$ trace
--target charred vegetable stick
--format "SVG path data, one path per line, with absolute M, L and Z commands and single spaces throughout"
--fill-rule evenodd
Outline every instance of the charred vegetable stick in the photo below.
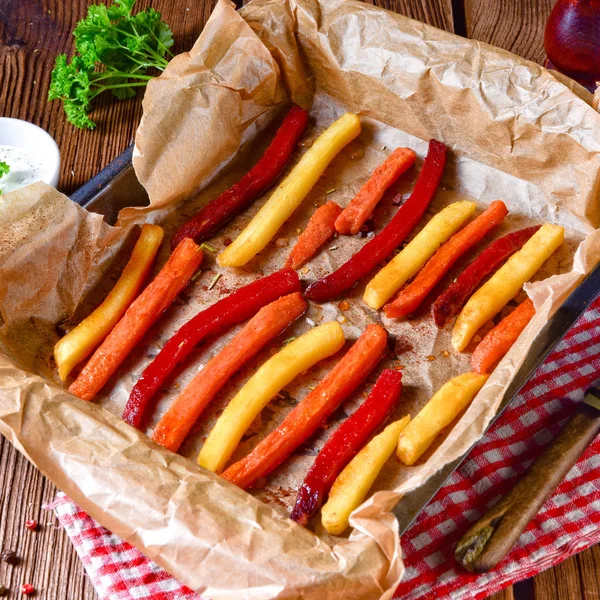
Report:
M 159 273 L 127 310 L 125 314 L 93 355 L 68 390 L 80 398 L 90 401 L 98 393 L 145 334 L 171 304 L 201 264 L 203 256 L 201 248 L 187 237 L 176 249 Z
M 224 478 L 244 489 L 251 487 L 256 480 L 267 475 L 278 466 L 298 447 L 308 439 L 358 386 L 382 358 L 387 342 L 387 334 L 380 325 L 370 324 L 353 346 L 319 384 L 290 412 L 281 425 L 260 442 L 250 454 L 227 469 L 223 474 Z
M 363 301 L 372 308 L 379 309 L 410 279 L 420 270 L 427 261 L 476 211 L 476 206 L 475 202 L 460 201 L 446 207 L 432 218 L 416 237 L 370 281 L 365 290 Z
M 150 271 L 152 265 L 163 238 L 163 231 L 161 227 L 155 225 L 143 224 L 140 235 L 133 249 L 131 256 L 118 281 L 102 303 L 85 319 L 59 341 L 54 348 L 54 356 L 61 380 L 65 381 L 73 367 L 88 357 L 106 337 L 122 317 L 139 292 Z
M 344 293 L 350 289 L 363 277 L 384 260 L 398 247 L 414 228 L 422 217 L 435 195 L 445 166 L 447 149 L 443 143 L 431 139 L 428 153 L 410 198 L 403 204 L 385 228 L 365 245 L 345 263 L 331 274 L 312 283 L 306 290 L 305 297 L 317 302 L 325 302 Z
M 139 427 L 145 410 L 164 382 L 179 364 L 183 363 L 198 344 L 210 337 L 222 333 L 237 324 L 255 315 L 259 309 L 282 296 L 302 289 L 297 273 L 289 269 L 284 269 L 240 288 L 199 313 L 179 329 L 168 341 L 160 352 L 146 368 L 132 390 L 123 414 L 123 419 L 133 426 Z
M 471 357 L 471 365 L 475 372 L 480 373 L 488 373 L 496 362 L 502 358 L 510 349 L 535 314 L 535 309 L 532 301 L 528 299 L 523 302 L 486 335 L 476 348 Z
M 286 267 L 296 269 L 305 262 L 309 260 L 325 242 L 333 236 L 335 232 L 335 222 L 342 209 L 334 202 L 329 201 L 317 209 L 310 219 L 305 229 L 300 235 L 285 264 Z
M 523 246 L 541 226 L 535 226 L 505 235 L 488 246 L 457 278 L 436 300 L 432 307 L 432 314 L 437 327 L 442 328 L 455 316 L 459 313 L 461 309 L 483 279 L 497 269 L 503 261 Z
M 223 266 L 238 267 L 246 264 L 265 247 L 310 191 L 330 163 L 343 148 L 360 134 L 361 129 L 359 117 L 353 114 L 346 113 L 321 134 L 242 232 L 218 257 L 219 264 Z
M 299 291 L 279 299 L 262 308 L 231 341 L 214 357 L 205 366 L 177 398 L 156 426 L 152 437 L 156 442 L 176 453 L 181 444 L 207 405 L 234 373 L 238 371 L 272 339 L 306 310 L 307 304 Z
M 246 431 L 256 417 L 274 396 L 295 378 L 321 360 L 336 353 L 344 344 L 344 335 L 340 325 L 336 322 L 330 322 L 312 329 L 290 343 L 264 363 L 229 403 L 211 431 L 198 457 L 199 465 L 213 472 L 221 472 Z
M 305 128 L 308 120 L 308 112 L 294 105 L 289 111 L 270 145 L 252 169 L 237 182 L 203 207 L 195 216 L 180 227 L 171 240 L 173 250 L 180 241 L 186 237 L 192 238 L 198 242 L 207 240 L 232 218 L 243 210 L 266 190 L 282 172 Z
M 322 508 L 321 513 L 322 523 L 327 532 L 332 535 L 341 535 L 347 527 L 350 515 L 363 501 L 375 481 L 381 470 L 396 448 L 400 434 L 410 422 L 410 415 L 403 418 L 389 425 L 378 435 L 373 438 L 350 462 L 336 479 L 329 494 L 328 500 Z
M 373 173 L 369 179 L 350 202 L 338 218 L 335 224 L 336 230 L 341 234 L 357 234 L 363 225 L 370 217 L 374 209 L 383 196 L 385 192 L 400 176 L 414 165 L 416 154 L 408 148 L 397 148 Z
M 408 466 L 413 465 L 426 451 L 431 445 L 439 433 L 453 421 L 472 401 L 487 380 L 488 376 L 474 373 L 466 373 L 452 379 L 442 386 L 403 431 L 398 441 L 397 452 L 398 459 Z
M 564 238 L 564 230 L 560 225 L 544 224 L 519 251 L 512 255 L 508 260 L 469 300 L 460 313 L 455 324 L 452 336 L 452 345 L 458 351 L 463 351 L 480 327 L 495 316 L 508 302 L 516 296 L 522 287 L 540 268 L 543 264 L 562 243 Z
M 491 203 L 487 210 L 457 233 L 437 251 L 413 281 L 399 293 L 394 301 L 384 306 L 384 312 L 388 318 L 398 318 L 406 316 L 416 310 L 435 286 L 461 256 L 474 246 L 478 242 L 505 217 L 508 211 L 502 201 L 496 201 Z
M 385 369 L 377 380 L 368 397 L 354 413 L 339 426 L 320 451 L 306 476 L 298 494 L 295 506 L 289 517 L 304 526 L 321 506 L 339 473 L 358 452 L 374 430 L 387 420 L 394 408 L 400 396 L 402 388 L 402 372 Z

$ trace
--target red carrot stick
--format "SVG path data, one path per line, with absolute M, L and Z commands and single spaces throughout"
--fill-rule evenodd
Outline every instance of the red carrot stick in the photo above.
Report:
M 222 475 L 226 479 L 244 489 L 251 487 L 256 480 L 267 475 L 280 464 L 284 462 L 291 453 L 311 436 L 316 430 L 358 386 L 372 370 L 381 359 L 386 348 L 387 334 L 381 326 L 373 324 L 368 326 L 353 346 L 326 376 L 287 416 L 279 427 L 273 431 L 257 445 L 251 453 L 227 469 Z
M 307 305 L 300 292 L 295 292 L 264 306 L 222 350 L 208 362 L 177 398 L 160 420 L 153 433 L 153 440 L 176 453 L 181 444 L 208 404 L 234 373 L 238 371 L 268 343 L 306 310 Z
M 419 222 L 434 197 L 443 172 L 446 160 L 446 146 L 435 140 L 430 140 L 428 153 L 410 198 L 403 204 L 385 228 L 364 246 L 343 265 L 331 274 L 314 282 L 307 288 L 305 295 L 308 299 L 318 302 L 324 302 L 342 294 L 350 289 L 377 265 L 385 260 L 404 240 Z
M 442 328 L 455 316 L 459 313 L 466 302 L 484 278 L 496 270 L 504 260 L 521 248 L 541 226 L 534 226 L 505 235 L 488 246 L 438 297 L 432 307 L 432 314 L 437 327 Z
M 156 277 L 130 306 L 122 318 L 92 356 L 84 368 L 69 388 L 70 392 L 85 400 L 91 400 L 98 393 L 144 335 L 169 306 L 184 287 L 202 262 L 203 255 L 201 249 L 193 240 L 186 238 L 177 248 Z
M 262 194 L 274 181 L 280 174 L 288 161 L 307 124 L 308 118 L 308 112 L 298 106 L 293 106 L 288 113 L 270 145 L 254 167 L 236 183 L 206 205 L 191 219 L 178 228 L 171 241 L 172 250 L 186 237 L 190 237 L 199 242 L 207 240 L 220 228 Z
M 367 441 L 371 433 L 389 417 L 401 393 L 402 387 L 401 372 L 386 368 L 379 377 L 368 397 L 352 415 L 344 421 L 328 440 L 318 455 L 306 476 L 298 494 L 295 506 L 290 517 L 304 527 L 322 504 L 337 476 Z
M 405 172 L 412 167 L 415 161 L 416 155 L 410 148 L 397 148 L 372 174 L 368 181 L 366 182 L 337 219 L 335 223 L 336 230 L 341 234 L 357 234 L 363 225 L 370 217 L 374 209 L 383 196 L 386 190 Z
M 488 373 L 496 362 L 500 360 L 510 349 L 527 325 L 536 312 L 532 301 L 528 299 L 523 302 L 488 333 L 477 346 L 471 357 L 471 364 L 475 372 L 482 374 Z
M 333 236 L 335 232 L 335 223 L 342 210 L 335 202 L 329 201 L 317 209 L 310 219 L 305 229 L 300 235 L 285 264 L 286 268 L 296 269 L 305 262 L 309 260 L 325 242 Z
M 123 414 L 123 419 L 133 426 L 138 427 L 146 408 L 158 390 L 174 369 L 186 359 L 197 345 L 208 337 L 222 333 L 234 325 L 243 321 L 254 315 L 261 308 L 283 295 L 302 290 L 296 271 L 285 269 L 257 280 L 241 288 L 199 313 L 179 329 L 168 341 L 160 352 L 146 368 L 133 388 Z
M 494 201 L 483 213 L 457 233 L 432 256 L 414 280 L 399 293 L 394 301 L 385 305 L 383 310 L 388 318 L 397 318 L 405 316 L 415 311 L 435 286 L 456 261 L 479 241 L 509 213 L 503 201 Z

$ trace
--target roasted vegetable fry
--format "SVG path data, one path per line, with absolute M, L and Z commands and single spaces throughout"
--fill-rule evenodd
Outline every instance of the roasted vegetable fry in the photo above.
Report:
M 306 310 L 307 305 L 300 292 L 296 292 L 281 298 L 262 308 L 231 341 L 214 357 L 206 365 L 181 393 L 158 423 L 152 436 L 153 440 L 176 453 L 181 444 L 209 402 L 227 382 L 229 378 L 254 356 L 272 339 Z
M 389 369 L 385 369 L 379 377 L 368 397 L 354 413 L 339 426 L 320 451 L 306 476 L 298 494 L 296 502 L 290 518 L 305 526 L 322 504 L 336 478 L 340 472 L 356 454 L 364 444 L 374 430 L 387 420 L 400 396 L 402 388 L 402 372 Z
M 211 431 L 198 457 L 199 465 L 214 472 L 221 472 L 239 443 L 244 433 L 258 414 L 278 392 L 295 378 L 321 360 L 336 353 L 344 344 L 344 335 L 340 325 L 334 321 L 315 327 L 290 343 L 264 363 L 229 403 Z
M 446 207 L 432 218 L 415 238 L 370 281 L 365 290 L 363 298 L 364 302 L 372 308 L 379 309 L 411 278 L 417 273 L 442 244 L 446 242 L 476 211 L 476 203 L 467 201 L 459 201 Z
M 433 442 L 438 434 L 454 420 L 472 401 L 487 380 L 488 376 L 474 373 L 466 373 L 450 380 L 440 388 L 400 435 L 397 448 L 397 458 L 407 465 L 412 465 L 423 455 Z
M 305 229 L 300 235 L 284 266 L 286 267 L 296 269 L 305 262 L 309 260 L 325 242 L 333 236 L 335 232 L 335 222 L 342 210 L 337 203 L 330 201 L 319 207 L 311 217 Z
M 322 523 L 326 531 L 332 535 L 341 535 L 348 526 L 348 522 L 350 515 L 363 501 L 384 465 L 396 449 L 400 433 L 404 430 L 410 421 L 410 415 L 390 424 L 378 435 L 373 438 L 350 462 L 336 479 L 329 494 L 328 500 L 322 508 L 321 513 Z
M 122 317 L 137 295 L 148 275 L 163 238 L 163 229 L 157 225 L 143 224 L 140 235 L 133 249 L 131 256 L 118 281 L 102 303 L 86 318 L 56 344 L 54 348 L 54 356 L 61 380 L 65 381 L 73 367 L 88 357 L 106 337 Z
M 184 237 L 190 237 L 199 242 L 207 240 L 232 218 L 246 208 L 268 188 L 282 172 L 305 128 L 308 120 L 308 112 L 294 105 L 289 111 L 271 143 L 254 167 L 236 183 L 207 204 L 191 219 L 179 227 L 171 241 L 171 246 L 173 250 Z
M 338 218 L 335 224 L 336 230 L 341 234 L 357 234 L 363 225 L 370 217 L 374 209 L 383 196 L 386 190 L 405 172 L 413 166 L 416 156 L 413 150 L 406 148 L 397 148 L 373 173 L 369 179 L 350 202 Z
M 317 302 L 325 302 L 351 289 L 358 281 L 389 256 L 403 241 L 416 226 L 434 197 L 445 166 L 447 148 L 443 144 L 431 139 L 428 153 L 410 198 L 403 204 L 385 228 L 338 269 L 329 275 L 314 282 L 306 290 L 305 297 Z
M 519 251 L 512 255 L 508 260 L 468 301 L 460 313 L 455 324 L 452 336 L 452 345 L 458 351 L 463 351 L 480 327 L 495 316 L 508 302 L 517 295 L 524 283 L 528 281 L 551 255 L 562 243 L 564 238 L 564 230 L 560 225 L 544 224 Z
M 307 440 L 357 387 L 372 370 L 382 357 L 386 347 L 387 334 L 380 325 L 370 324 L 353 346 L 316 387 L 287 415 L 282 424 L 259 443 L 250 454 L 227 469 L 223 474 L 224 478 L 244 489 L 251 487 L 256 480 L 267 475 L 280 464 L 298 447 Z
M 459 313 L 461 309 L 483 279 L 497 269 L 503 261 L 523 246 L 541 226 L 534 226 L 505 235 L 488 246 L 438 297 L 432 306 L 432 316 L 437 327 L 442 328 L 455 316 Z
M 387 318 L 398 318 L 406 316 L 416 310 L 435 286 L 461 256 L 474 246 L 478 242 L 505 217 L 508 211 L 502 201 L 494 201 L 483 213 L 457 233 L 437 251 L 413 281 L 399 293 L 394 301 L 385 305 L 384 310 Z
M 198 268 L 203 258 L 202 249 L 187 237 L 177 248 L 155 278 L 127 310 L 125 314 L 93 355 L 68 390 L 79 398 L 90 400 L 98 393 L 144 335 L 170 305 Z
M 295 271 L 286 269 L 262 278 L 242 287 L 199 313 L 184 325 L 169 339 L 160 352 L 146 368 L 133 388 L 123 413 L 123 419 L 133 426 L 139 427 L 144 411 L 161 386 L 177 366 L 186 359 L 197 345 L 209 337 L 222 333 L 231 327 L 253 316 L 259 309 L 282 296 L 301 290 L 301 284 Z
M 359 117 L 353 114 L 346 113 L 321 134 L 242 232 L 218 257 L 219 264 L 223 266 L 238 267 L 246 264 L 265 247 L 310 191 L 330 163 L 343 148 L 360 134 L 361 129 Z
M 487 373 L 492 370 L 493 365 L 507 353 L 535 314 L 535 309 L 532 301 L 528 299 L 523 302 L 511 313 L 489 332 L 478 345 L 472 355 L 471 360 L 471 365 L 475 372 L 480 373 Z

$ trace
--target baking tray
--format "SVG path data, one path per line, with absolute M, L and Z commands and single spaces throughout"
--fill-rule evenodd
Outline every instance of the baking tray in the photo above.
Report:
M 593 301 L 600 291 L 600 263 L 575 289 L 549 320 L 535 340 L 527 356 L 505 393 L 498 412 L 487 428 L 489 428 L 518 394 L 552 350 L 557 345 L 577 319 Z M 116 221 L 119 210 L 128 206 L 145 206 L 149 202 L 147 194 L 137 179 L 131 162 L 133 150 L 133 145 L 93 178 L 71 195 L 71 199 L 88 210 L 104 215 L 106 221 L 112 225 Z M 450 476 L 464 461 L 476 443 L 466 453 L 443 468 L 424 485 L 404 496 L 394 510 L 400 526 L 400 533 L 404 532 L 412 523 Z

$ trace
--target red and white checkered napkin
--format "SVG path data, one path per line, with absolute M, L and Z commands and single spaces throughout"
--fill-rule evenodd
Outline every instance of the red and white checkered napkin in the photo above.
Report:
M 600 297 L 585 314 L 539 370 L 521 395 L 506 411 L 473 451 L 466 462 L 439 492 L 402 539 L 402 544 L 407 570 L 395 597 L 404 599 L 483 598 L 517 581 L 531 576 L 600 541 L 600 437 L 587 451 L 526 531 L 513 551 L 491 574 L 473 575 L 460 569 L 452 559 L 453 547 L 467 527 L 512 486 L 530 463 L 556 434 L 587 388 L 600 374 Z M 100 597 L 109 600 L 149 599 L 153 600 L 200 599 L 197 595 L 174 579 L 132 547 L 100 526 L 63 495 L 59 495 L 54 509 L 72 541 Z

